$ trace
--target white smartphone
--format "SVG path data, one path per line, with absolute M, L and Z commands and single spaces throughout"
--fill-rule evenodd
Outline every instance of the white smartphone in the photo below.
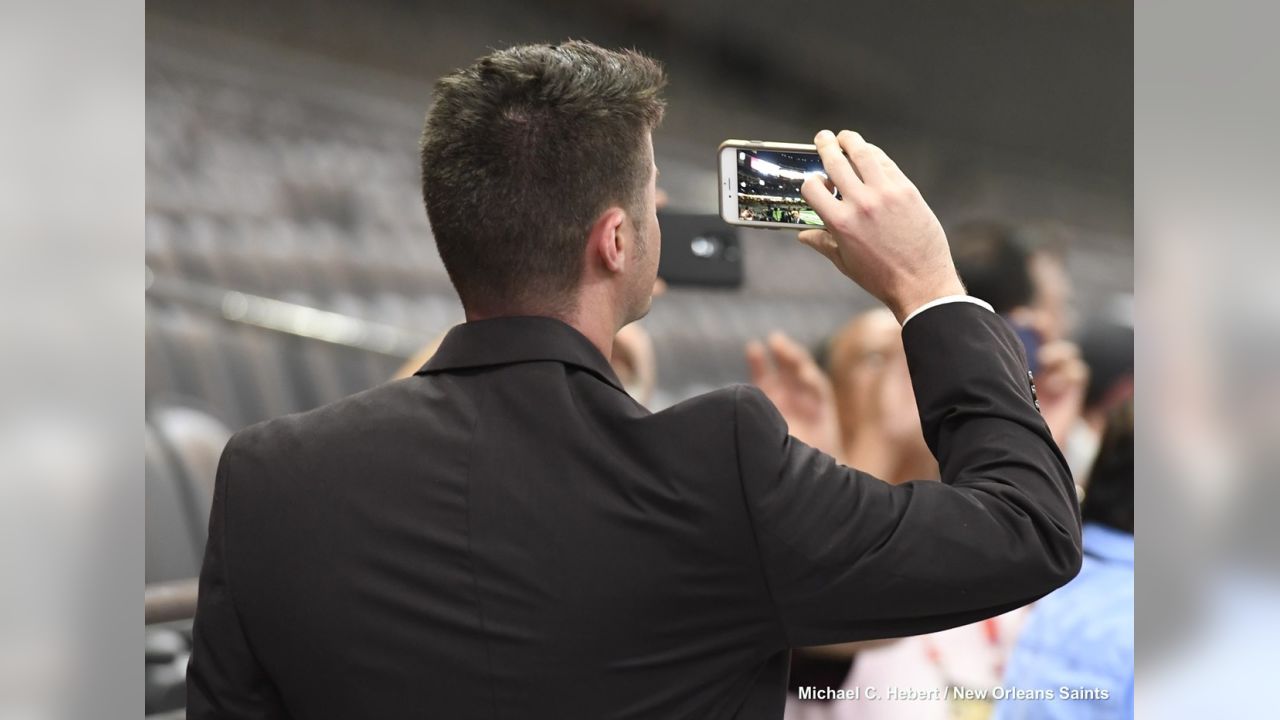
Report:
M 719 145 L 720 211 L 722 219 L 731 224 L 755 227 L 793 229 L 808 227 L 824 228 L 822 220 L 801 196 L 800 188 L 806 178 L 813 173 L 827 178 L 815 145 L 730 139 Z

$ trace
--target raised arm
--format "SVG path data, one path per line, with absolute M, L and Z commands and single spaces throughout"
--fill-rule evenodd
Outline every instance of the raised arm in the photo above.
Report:
M 1016 341 L 998 316 L 971 304 L 950 304 L 928 310 L 908 324 L 905 339 L 926 439 L 939 459 L 943 480 L 892 485 L 843 465 L 788 435 L 785 422 L 764 395 L 751 387 L 741 390 L 737 423 L 739 456 L 745 493 L 768 583 L 792 647 L 924 633 L 966 624 L 1024 605 L 1062 585 L 1077 574 L 1081 555 L 1078 511 L 1071 476 L 1035 406 Z
M 816 140 L 830 179 L 811 178 L 804 187 L 805 197 L 823 218 L 827 230 L 802 232 L 801 240 L 824 254 L 843 272 L 884 302 L 904 323 L 903 338 L 925 439 L 939 462 L 943 482 L 920 481 L 894 486 L 847 467 L 788 435 L 785 422 L 765 396 L 752 388 L 740 391 L 737 424 L 741 476 L 767 580 L 791 646 L 802 646 L 923 633 L 972 622 L 1030 602 L 1074 578 L 1081 559 L 1079 514 L 1071 475 L 1036 405 L 1032 383 L 1019 342 L 1001 318 L 978 304 L 950 301 L 964 296 L 942 228 L 917 190 L 886 155 L 854 133 L 820 133 Z M 830 195 L 831 183 L 840 189 L 841 200 Z

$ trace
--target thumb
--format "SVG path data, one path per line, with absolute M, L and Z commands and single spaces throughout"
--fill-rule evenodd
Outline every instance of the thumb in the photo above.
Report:
M 810 229 L 799 232 L 797 238 L 800 242 L 818 252 L 834 262 L 836 261 L 836 242 L 828 231 L 820 229 Z

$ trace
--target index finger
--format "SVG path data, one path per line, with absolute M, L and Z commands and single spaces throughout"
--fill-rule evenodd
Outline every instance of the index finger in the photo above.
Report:
M 801 185 L 801 195 L 809 206 L 819 215 L 826 227 L 832 227 L 832 220 L 841 207 L 841 201 L 834 197 L 830 186 L 831 180 L 824 180 L 821 176 L 814 174 L 807 178 Z
M 842 148 L 835 135 L 830 130 L 822 130 L 815 137 L 815 146 L 828 176 L 842 195 L 847 196 L 855 194 L 862 185 L 862 181 L 857 174 L 849 158 L 845 156 Z

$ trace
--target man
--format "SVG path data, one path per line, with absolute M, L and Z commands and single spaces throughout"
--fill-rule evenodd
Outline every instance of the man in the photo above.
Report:
M 955 265 L 969 292 L 985 300 L 1017 330 L 1032 367 L 1041 378 L 1040 404 L 1045 418 L 1060 447 L 1068 448 L 1068 440 L 1081 415 L 1089 368 L 1081 361 L 1079 348 L 1063 335 L 1068 329 L 1070 286 L 1060 258 L 1046 244 L 1032 252 L 1025 247 L 1020 233 L 1008 224 L 992 221 L 972 221 L 954 228 L 949 236 Z
M 1032 273 L 1030 254 L 1017 237 L 1014 227 L 1001 222 L 981 220 L 963 223 L 951 229 L 949 233 L 951 251 L 958 271 L 968 290 L 990 303 L 996 313 L 1033 326 L 1037 331 L 1041 329 L 1029 312 L 1036 295 L 1035 277 Z
M 1075 291 L 1065 265 L 1064 249 L 1071 237 L 1059 226 L 1047 223 L 1030 224 L 1017 227 L 994 221 L 971 221 L 954 228 L 949 235 L 957 269 L 970 292 L 985 298 L 989 296 L 993 308 L 1016 323 L 1033 329 L 1043 343 L 1054 343 L 1070 336 L 1075 323 L 1072 303 Z
M 1089 368 L 1089 379 L 1083 399 L 1083 409 L 1080 420 L 1074 425 L 1069 436 L 1065 454 L 1074 477 L 1085 479 L 1096 456 L 1109 414 L 1117 407 L 1133 397 L 1134 389 L 1134 330 L 1131 323 L 1115 318 L 1105 317 L 1090 321 L 1085 326 L 1079 340 L 1082 358 Z
M 1023 631 L 1006 672 L 1005 687 L 1053 692 L 1054 700 L 1005 700 L 999 703 L 996 717 L 1002 720 L 1064 720 L 1092 718 L 1133 719 L 1134 711 L 1134 424 L 1132 398 L 1114 409 L 1108 418 L 1100 451 L 1092 470 L 1082 512 L 1085 524 L 1083 534 L 1085 560 L 1080 575 L 1065 587 L 1037 603 Z
M 780 415 L 757 389 L 734 386 L 652 414 L 626 395 L 607 361 L 616 331 L 648 311 L 660 250 L 651 133 L 662 113 L 663 71 L 644 56 L 575 42 L 500 50 L 439 81 L 422 137 L 423 195 L 439 251 L 467 314 L 416 376 L 387 384 L 319 409 L 254 426 L 231 439 L 219 469 L 189 671 L 189 718 L 780 718 L 789 648 L 933 631 L 994 615 L 1042 596 L 1075 576 L 1081 558 L 1072 481 L 1033 402 L 1034 392 L 1010 331 L 996 315 L 964 297 L 940 225 L 917 191 L 883 152 L 852 132 L 818 134 L 819 149 L 839 200 L 817 179 L 802 190 L 829 227 L 799 235 L 905 321 L 904 337 L 926 438 L 940 462 L 944 482 L 890 486 L 790 438 Z
M 1076 323 L 1074 303 L 1074 286 L 1068 273 L 1063 249 L 1067 240 L 1041 240 L 1030 249 L 1028 261 L 1034 291 L 1030 307 L 1036 316 L 1036 324 L 1043 338 L 1049 343 L 1072 336 Z M 1033 227 L 1028 232 L 1049 233 L 1050 229 L 1040 230 Z

